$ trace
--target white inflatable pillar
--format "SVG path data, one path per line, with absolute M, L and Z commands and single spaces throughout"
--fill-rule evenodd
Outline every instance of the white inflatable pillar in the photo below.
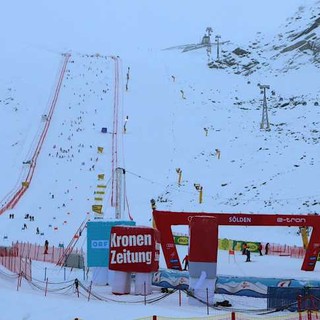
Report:
M 135 294 L 138 295 L 150 295 L 152 292 L 152 273 L 144 273 L 136 272 L 135 277 Z
M 113 279 L 112 284 L 112 293 L 118 295 L 130 294 L 131 284 L 131 274 L 130 272 L 114 271 Z

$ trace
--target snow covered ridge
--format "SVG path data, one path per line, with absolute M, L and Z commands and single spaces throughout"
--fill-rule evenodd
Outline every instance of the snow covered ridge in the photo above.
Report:
M 263 200 L 259 197 L 263 192 L 264 186 L 270 191 L 274 187 L 273 183 L 278 179 L 279 185 L 287 185 L 280 176 L 287 175 L 291 170 L 293 181 L 299 185 L 305 179 L 294 169 L 292 171 L 289 164 L 294 157 L 289 149 L 294 153 L 298 149 L 303 152 L 292 165 L 295 168 L 301 168 L 303 159 L 310 156 L 310 161 L 306 163 L 309 173 L 316 172 L 315 155 L 311 156 L 314 152 L 320 137 L 318 128 L 319 100 L 319 89 L 315 83 L 317 82 L 318 65 L 312 61 L 313 53 L 307 50 L 306 54 L 299 51 L 282 53 L 274 46 L 277 41 L 273 35 L 260 34 L 247 48 L 244 44 L 239 45 L 238 50 L 236 45 L 222 46 L 222 56 L 220 62 L 212 62 L 226 70 L 209 70 L 213 72 L 212 78 L 224 79 L 223 72 L 227 72 L 246 75 L 241 86 L 233 77 L 236 84 L 229 83 L 237 89 L 231 91 L 232 99 L 224 98 L 219 95 L 222 91 L 216 81 L 211 97 L 205 90 L 197 90 L 198 94 L 208 95 L 208 99 L 189 99 L 190 92 L 195 86 L 189 89 L 182 88 L 187 106 L 193 103 L 201 103 L 206 111 L 208 119 L 213 119 L 210 125 L 203 126 L 212 137 L 209 142 L 215 141 L 216 145 L 209 150 L 204 148 L 194 155 L 195 162 L 199 165 L 207 166 L 215 156 L 213 151 L 221 139 L 220 132 L 234 132 L 234 124 L 233 120 L 238 117 L 244 117 L 239 125 L 246 132 L 242 137 L 240 132 L 232 136 L 237 142 L 233 147 L 240 149 L 238 158 L 230 160 L 235 163 L 241 159 L 238 169 L 249 168 L 255 172 L 252 176 L 252 183 L 243 186 L 241 191 L 231 192 L 232 185 L 236 183 L 237 175 L 233 173 L 234 179 L 225 172 L 224 179 L 219 179 L 215 190 L 204 188 L 204 203 L 214 199 L 214 207 L 217 203 L 227 206 L 223 210 L 233 210 L 232 206 L 243 212 L 249 211 L 254 212 L 251 207 L 260 207 L 259 212 L 282 210 L 286 212 L 318 212 L 319 206 L 315 185 L 310 191 L 313 196 L 300 202 L 298 198 L 301 194 L 295 199 L 279 196 L 274 194 Z M 258 121 L 249 118 L 255 110 L 261 112 L 261 99 L 253 92 L 259 83 L 266 83 L 271 84 L 271 89 L 268 94 L 268 103 L 272 134 L 266 134 L 264 138 L 255 134 L 255 128 L 250 126 Z M 160 206 L 171 209 L 177 201 L 175 186 L 172 182 L 158 197 L 157 201 Z M 255 162 L 249 165 L 250 160 L 241 153 L 249 145 L 250 152 L 255 152 L 251 147 L 256 143 L 249 138 L 252 133 L 262 143 L 256 149 Z M 299 22 L 303 26 L 302 30 L 307 30 L 318 16 L 318 12 L 316 17 L 304 17 L 295 21 L 293 28 L 299 29 Z M 224 108 L 231 103 L 243 111 L 243 115 L 238 114 L 236 108 L 228 108 L 233 124 L 226 130 L 228 123 L 224 121 Z M 277 161 L 288 161 L 289 166 L 273 172 L 267 179 L 261 178 L 266 170 L 272 170 L 278 165 Z M 190 183 L 202 181 L 191 181 L 187 176 L 178 190 L 185 192 L 191 192 Z M 225 134 L 223 149 L 230 149 L 228 144 L 235 142 L 230 138 L 226 144 Z M 217 169 L 210 166 L 214 175 L 220 176 L 220 164 Z M 316 12 L 319 2 L 310 4 Z M 187 55 L 191 57 L 191 53 L 176 53 L 180 56 Z M 221 195 L 229 192 L 229 196 L 222 200 Z M 217 189 L 221 192 L 218 197 L 214 197 Z M 280 32 L 286 32 L 285 27 L 279 27 Z M 215 60 L 215 54 L 214 49 L 211 57 Z M 196 54 L 205 55 L 204 50 Z M 288 205 L 289 202 L 295 202 L 294 206 Z M 195 203 L 196 195 L 190 202 Z M 293 59 L 294 63 L 288 62 L 288 59 Z M 195 52 L 190 60 L 195 59 Z M 247 198 L 243 203 L 240 198 Z M 304 146 L 299 148 L 301 141 Z M 261 82 L 262 77 L 266 82 Z M 210 112 L 212 107 L 215 112 Z M 201 121 L 206 124 L 206 119 Z M 224 152 L 222 149 L 222 160 Z M 216 181 L 215 177 L 212 182 Z
M 271 72 L 276 75 L 279 72 L 287 72 L 291 70 L 298 70 L 306 65 L 311 64 L 318 68 L 320 67 L 320 5 L 319 1 L 312 1 L 300 7 L 292 17 L 288 18 L 286 23 L 279 27 L 279 33 L 272 38 L 260 32 L 257 33 L 257 37 L 247 45 L 242 44 L 240 47 L 235 47 L 236 43 L 232 45 L 233 49 L 227 48 L 222 49 L 221 59 L 215 60 L 208 63 L 209 68 L 220 68 L 229 70 L 236 74 L 240 74 L 247 76 L 259 70 L 265 72 Z

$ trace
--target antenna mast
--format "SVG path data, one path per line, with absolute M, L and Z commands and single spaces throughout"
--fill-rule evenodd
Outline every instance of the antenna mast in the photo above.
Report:
M 216 35 L 215 38 L 215 39 L 217 43 L 217 61 L 219 61 L 220 57 L 220 43 L 219 39 L 221 39 L 221 36 L 220 35 Z

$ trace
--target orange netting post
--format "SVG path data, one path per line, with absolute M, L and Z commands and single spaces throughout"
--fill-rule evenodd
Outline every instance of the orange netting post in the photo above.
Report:
M 299 316 L 299 320 L 302 320 L 302 311 L 301 313 L 302 309 L 302 297 L 300 294 L 297 299 L 297 304 Z
M 318 309 L 316 305 L 315 298 L 315 296 L 311 295 L 310 297 L 312 309 L 313 310 L 309 312 L 311 313 L 310 316 L 310 320 L 312 317 L 312 312 L 316 313 L 315 314 L 315 318 L 318 319 L 318 314 L 317 309 Z M 309 319 L 309 314 L 308 317 Z
M 19 290 L 20 280 L 21 275 L 19 273 L 17 283 L 17 292 Z
M 26 258 L 31 258 L 31 256 L 32 244 L 30 243 L 27 245 L 29 246 L 28 251 Z
M 88 298 L 88 302 L 90 299 L 92 287 L 92 282 L 91 280 L 89 287 Z
M 48 288 L 48 278 L 46 278 L 46 282 L 45 291 L 45 296 L 47 296 Z
M 51 264 L 52 263 L 56 262 L 54 260 L 54 252 L 55 248 L 53 245 L 52 250 Z

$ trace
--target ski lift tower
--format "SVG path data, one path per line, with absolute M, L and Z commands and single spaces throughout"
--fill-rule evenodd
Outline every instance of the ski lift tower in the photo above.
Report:
M 220 57 L 219 58 L 220 54 L 220 41 L 218 41 L 222 38 L 221 37 L 220 35 L 216 35 L 215 38 L 217 45 L 217 61 L 219 61 Z
M 213 32 L 213 29 L 210 27 L 208 27 L 206 28 L 207 36 L 210 37 L 212 32 Z
M 203 36 L 201 44 L 205 45 L 206 46 L 206 50 L 208 58 L 209 63 L 211 59 L 211 46 L 212 46 L 210 37 L 213 30 L 211 27 L 207 27 L 206 30 L 206 34 Z
M 260 85 L 260 84 L 258 85 L 261 91 L 262 94 L 263 92 L 263 105 L 262 114 L 262 118 L 260 126 L 260 129 L 264 129 L 268 131 L 270 130 L 270 126 L 268 116 L 267 102 L 266 95 L 266 90 L 271 88 L 270 87 L 269 85 Z

